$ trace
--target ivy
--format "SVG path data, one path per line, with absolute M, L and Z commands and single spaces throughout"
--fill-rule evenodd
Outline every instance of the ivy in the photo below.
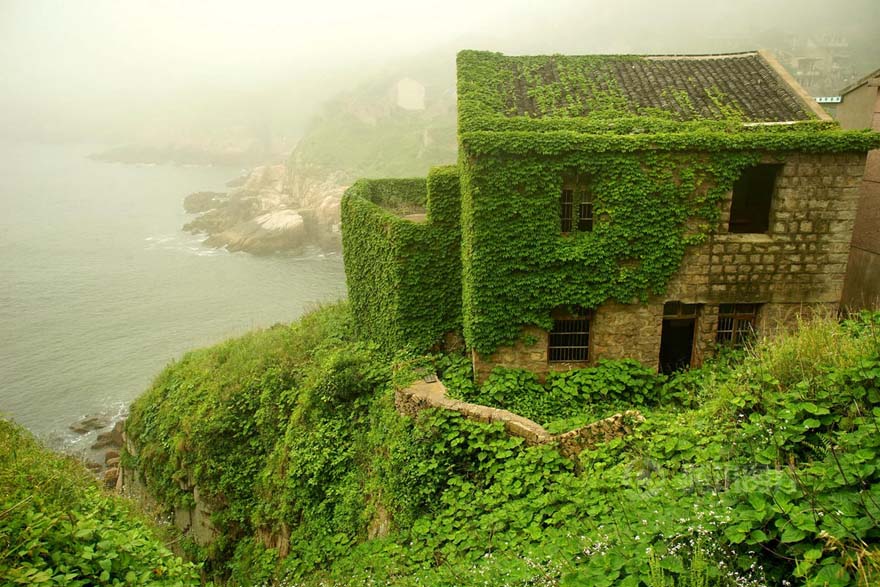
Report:
M 460 330 L 461 317 L 460 298 L 461 277 L 458 173 L 456 167 L 440 167 L 432 170 L 426 180 L 360 180 L 347 191 L 342 204 L 343 241 L 348 291 L 359 334 L 393 348 L 409 347 L 425 350 L 439 343 L 445 333 Z M 401 216 L 418 209 L 427 211 L 427 221 L 415 222 Z
M 699 243 L 719 220 L 719 203 L 730 190 L 741 169 L 760 160 L 757 152 L 694 154 L 644 153 L 637 158 L 615 153 L 595 153 L 588 157 L 576 152 L 562 156 L 535 158 L 494 155 L 465 159 L 461 166 L 466 179 L 463 197 L 464 295 L 464 333 L 469 346 L 484 354 L 517 340 L 522 325 L 531 324 L 544 328 L 551 327 L 551 312 L 556 306 L 575 305 L 594 308 L 611 299 L 626 304 L 662 292 L 682 261 L 687 246 Z M 592 231 L 562 236 L 559 225 L 559 195 L 563 175 L 574 172 L 590 177 L 596 222 Z
M 552 309 L 563 305 L 596 308 L 607 301 L 632 304 L 663 293 L 689 246 L 702 242 L 718 226 L 720 205 L 743 169 L 769 154 L 782 159 L 790 152 L 826 153 L 864 151 L 880 146 L 880 135 L 869 131 L 841 131 L 836 124 L 810 118 L 790 124 L 747 124 L 737 105 L 715 87 L 704 88 L 712 107 L 711 116 L 699 117 L 687 93 L 670 91 L 668 109 L 638 109 L 626 100 L 610 69 L 610 62 L 641 59 L 633 56 L 569 56 L 507 57 L 494 53 L 463 51 L 458 57 L 461 196 L 463 333 L 468 346 L 484 355 L 517 341 L 525 324 L 549 329 Z M 596 222 L 592 232 L 562 235 L 558 223 L 562 177 L 575 172 L 589 178 Z M 520 104 L 530 105 L 523 114 L 513 106 L 516 95 Z

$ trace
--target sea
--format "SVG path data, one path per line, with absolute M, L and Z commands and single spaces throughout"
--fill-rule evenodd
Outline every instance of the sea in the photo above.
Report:
M 201 190 L 224 191 L 226 182 L 242 173 L 241 168 L 167 165 L 129 165 L 95 161 L 87 157 L 100 146 L 0 143 L 0 416 L 15 420 L 56 449 L 85 454 L 95 434 L 75 434 L 69 425 L 94 414 L 114 421 L 124 416 L 131 401 L 147 389 L 162 368 L 191 349 L 207 346 L 254 329 L 293 321 L 310 309 L 346 296 L 341 254 L 311 250 L 299 255 L 254 256 L 206 247 L 202 237 L 181 230 L 189 218 L 181 205 L 186 194 Z

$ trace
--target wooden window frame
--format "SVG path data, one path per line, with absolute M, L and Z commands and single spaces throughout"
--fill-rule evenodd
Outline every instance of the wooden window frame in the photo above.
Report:
M 548 334 L 548 342 L 547 353 L 548 363 L 554 364 L 565 363 L 588 363 L 590 356 L 592 321 L 592 311 L 577 308 L 574 312 L 554 312 L 554 319 L 553 326 Z
M 563 235 L 579 232 L 592 232 L 594 225 L 594 196 L 589 187 L 586 177 L 580 174 L 570 174 L 563 179 L 563 185 L 560 198 L 560 227 Z
M 735 347 L 741 347 L 755 334 L 758 313 L 760 308 L 760 304 L 754 303 L 730 303 L 719 305 L 718 320 L 716 334 L 716 343 L 720 345 L 729 345 Z

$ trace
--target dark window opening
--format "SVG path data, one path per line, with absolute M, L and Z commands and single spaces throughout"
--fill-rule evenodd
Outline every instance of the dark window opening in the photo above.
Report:
M 579 310 L 576 314 L 554 319 L 553 327 L 549 334 L 548 351 L 548 362 L 587 362 L 589 354 L 590 326 L 590 312 L 583 310 Z
M 563 189 L 561 201 L 561 229 L 563 233 L 567 233 L 571 231 L 572 226 L 573 206 L 573 190 L 569 189 Z
M 563 187 L 561 195 L 561 207 L 560 212 L 562 234 L 568 234 L 574 231 L 588 232 L 593 230 L 594 220 L 594 208 L 593 195 L 590 191 L 585 176 L 573 174 L 563 179 Z
M 690 367 L 692 360 L 695 328 L 698 311 L 698 304 L 685 304 L 678 302 L 669 302 L 664 305 L 664 312 L 661 337 L 659 365 L 661 373 L 667 374 Z
M 585 191 L 580 192 L 580 199 L 578 219 L 578 231 L 592 231 L 593 227 L 593 207 L 592 194 Z
M 777 177 L 782 165 L 774 164 L 762 164 L 746 168 L 734 184 L 729 223 L 729 233 L 765 233 L 769 231 L 771 203 Z
M 720 344 L 729 344 L 735 346 L 742 346 L 754 335 L 758 304 L 720 304 L 716 341 Z

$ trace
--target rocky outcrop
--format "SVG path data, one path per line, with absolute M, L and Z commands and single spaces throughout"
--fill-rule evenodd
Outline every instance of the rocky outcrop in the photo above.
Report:
M 258 166 L 246 177 L 235 182 L 238 186 L 229 193 L 199 192 L 188 195 L 183 204 L 187 211 L 200 214 L 183 228 L 192 232 L 208 234 L 205 244 L 215 247 L 258 254 L 267 254 L 283 251 L 297 251 L 310 244 L 335 249 L 339 247 L 338 229 L 340 200 L 346 186 L 339 183 L 340 177 L 333 174 L 313 174 L 305 173 L 291 177 L 285 165 Z
M 172 508 L 171 517 L 175 526 L 184 534 L 192 539 L 197 545 L 204 546 L 210 544 L 218 534 L 211 521 L 211 517 L 213 509 L 210 500 L 201 494 L 191 475 L 187 476 L 179 481 L 181 489 L 192 494 L 192 507 L 179 506 Z M 141 480 L 136 470 L 124 468 L 120 462 L 114 472 L 115 476 L 113 479 L 117 492 L 140 502 L 146 511 L 161 511 L 159 505 Z M 138 452 L 136 446 L 123 433 L 123 441 L 127 454 L 137 457 Z M 109 484 L 111 475 L 108 471 L 105 481 Z
M 202 213 L 217 208 L 226 199 L 227 195 L 225 192 L 200 191 L 188 195 L 184 200 L 184 208 L 187 213 L 193 214 Z

